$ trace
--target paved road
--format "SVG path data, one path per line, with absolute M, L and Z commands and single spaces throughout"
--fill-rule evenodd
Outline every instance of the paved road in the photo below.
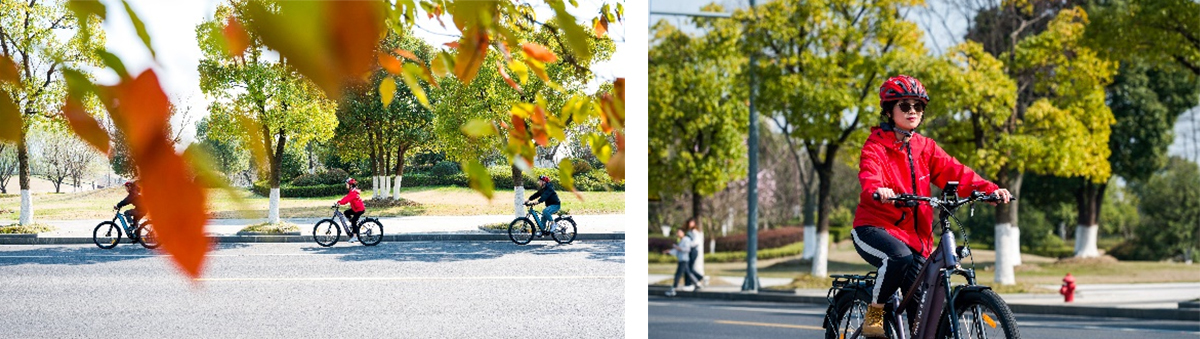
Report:
M 765 338 L 821 338 L 824 334 L 821 324 L 825 309 L 823 305 L 807 304 L 730 301 L 672 298 L 652 296 L 648 300 L 649 328 L 649 338 L 684 338 L 688 339 L 744 337 Z M 1200 323 L 1183 321 L 1162 321 L 1135 319 L 1016 314 L 1022 338 L 1075 338 L 1098 339 L 1161 338 L 1196 338 L 1200 333 Z
M 167 258 L 125 243 L 108 252 L 91 245 L 37 246 L 0 246 L 0 337 L 231 337 L 252 338 L 333 337 L 561 337 L 624 338 L 624 242 L 615 241 L 578 241 L 570 246 L 539 242 L 524 247 L 504 242 L 422 242 L 384 243 L 372 248 L 341 244 L 326 249 L 310 243 L 220 244 L 208 262 L 203 280 L 193 282 L 181 276 Z

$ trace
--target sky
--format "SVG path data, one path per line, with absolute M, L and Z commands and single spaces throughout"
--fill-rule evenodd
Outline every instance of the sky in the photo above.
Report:
M 949 47 L 962 42 L 968 26 L 968 18 L 953 8 L 946 5 L 947 1 L 957 0 L 930 0 L 925 8 L 914 8 L 902 13 L 908 20 L 917 22 L 924 32 L 923 38 L 926 48 L 931 52 L 938 54 Z M 748 8 L 750 3 L 746 0 L 651 0 L 649 6 L 651 13 L 649 20 L 650 25 L 661 20 L 666 20 L 674 25 L 692 33 L 700 33 L 697 29 L 691 28 L 686 17 L 671 15 L 656 15 L 655 12 L 699 12 L 700 8 L 710 3 L 720 4 L 729 12 L 736 8 Z M 1168 154 L 1182 156 L 1193 161 L 1200 162 L 1200 104 L 1178 118 L 1174 131 L 1175 137 L 1174 142 L 1168 149 Z M 940 17 L 948 18 L 944 26 L 941 22 Z M 761 4 L 768 1 L 757 1 Z
M 145 24 L 158 57 L 156 63 L 138 37 L 119 0 L 100 0 L 107 5 L 108 20 L 103 25 L 107 39 L 106 48 L 121 58 L 130 72 L 136 74 L 147 68 L 153 68 L 160 77 L 165 90 L 175 104 L 181 107 L 190 107 L 190 113 L 187 117 L 177 116 L 172 119 L 172 126 L 183 129 L 184 145 L 195 139 L 195 123 L 208 114 L 207 107 L 210 100 L 199 90 L 199 76 L 197 68 L 202 55 L 196 40 L 195 29 L 200 23 L 211 18 L 221 0 L 127 0 L 133 9 Z M 625 29 L 621 23 L 612 23 L 609 27 L 610 35 L 615 41 L 616 51 L 610 60 L 599 62 L 592 67 L 597 79 L 588 85 L 590 90 L 595 90 L 600 83 L 631 75 L 624 66 L 636 58 L 625 45 Z M 414 29 L 414 34 L 426 40 L 432 46 L 439 47 L 444 43 L 458 39 L 451 36 L 460 33 L 449 23 L 450 29 L 443 29 L 435 19 L 422 19 Z M 577 9 L 567 8 L 570 12 L 578 17 L 591 19 L 603 4 L 602 0 L 581 0 Z M 109 71 L 101 71 L 96 74 L 98 82 L 109 84 L 117 82 L 117 75 Z M 543 6 L 536 11 L 539 18 L 550 18 L 552 11 Z

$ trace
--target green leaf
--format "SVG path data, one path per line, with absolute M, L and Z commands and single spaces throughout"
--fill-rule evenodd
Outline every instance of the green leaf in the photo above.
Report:
M 394 78 L 390 77 L 385 77 L 382 81 L 379 87 L 380 97 L 381 95 L 381 101 L 385 107 L 390 105 L 390 104 L 394 99 L 397 87 Z
M 477 160 L 471 160 L 463 166 L 468 176 L 469 182 L 469 186 L 473 189 L 479 192 L 489 199 L 493 198 L 494 184 L 491 177 L 486 168 Z
M 432 71 L 435 76 L 440 77 L 446 76 L 454 67 L 453 62 L 455 58 L 448 53 L 444 51 L 437 54 L 432 61 L 431 66 Z
M 560 161 L 558 165 L 559 177 L 559 183 L 569 190 L 575 191 L 573 180 L 573 163 L 567 158 L 565 158 Z
M 410 63 L 406 63 L 402 75 L 403 80 L 408 87 L 410 91 L 424 107 L 431 109 L 431 105 L 426 94 L 417 81 L 413 74 L 423 74 L 419 66 Z
M 558 3 L 557 5 L 551 4 L 556 13 L 555 22 L 564 30 L 569 45 L 579 59 L 590 60 L 592 56 L 592 51 L 589 44 L 590 37 L 585 31 L 583 27 L 577 23 L 575 17 L 568 12 L 562 3 Z
M 480 119 L 472 119 L 461 127 L 461 131 L 465 134 L 471 137 L 481 137 L 495 135 L 496 131 L 494 125 L 487 121 Z
M 102 21 L 106 19 L 106 6 L 98 0 L 74 0 L 67 2 L 69 8 L 79 20 L 86 20 L 87 15 L 97 15 Z
M 103 49 L 98 49 L 97 52 L 103 64 L 114 70 L 117 75 L 123 79 L 130 79 L 130 75 L 120 58 L 113 54 Z
M 130 6 L 127 1 L 123 0 L 122 2 L 126 11 L 132 22 L 139 37 L 150 52 L 153 58 L 157 56 L 151 44 L 150 37 L 142 20 L 137 15 Z

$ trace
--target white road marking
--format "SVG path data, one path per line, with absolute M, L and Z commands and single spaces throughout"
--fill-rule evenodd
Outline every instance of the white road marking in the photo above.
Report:
M 749 322 L 737 321 L 719 320 L 713 321 L 718 324 L 741 325 L 751 326 L 770 327 L 787 328 L 798 329 L 815 330 L 822 331 L 825 329 L 819 326 L 797 325 L 785 324 L 769 323 Z
M 1024 322 L 1018 321 L 1018 326 L 1023 327 L 1061 328 L 1066 329 L 1081 329 L 1107 331 L 1140 332 L 1180 333 L 1191 334 L 1200 334 L 1200 331 L 1196 332 L 1173 330 L 1147 329 L 1141 328 L 1131 328 L 1104 326 L 1084 325 L 1067 325 L 1053 324 L 1034 322 Z
M 194 279 L 194 281 L 205 282 L 224 282 L 247 281 L 432 281 L 455 280 L 612 280 L 625 279 L 625 276 L 478 276 L 474 277 L 306 277 L 288 278 L 282 277 L 248 278 L 200 278 Z

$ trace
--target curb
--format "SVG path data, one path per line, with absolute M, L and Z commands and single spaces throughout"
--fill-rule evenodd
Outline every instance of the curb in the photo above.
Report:
M 400 234 L 384 235 L 382 241 L 389 242 L 444 241 L 511 241 L 506 234 L 478 234 L 474 233 L 458 234 L 449 233 L 445 234 L 429 233 L 431 234 Z M 35 234 L 6 234 L 0 236 L 0 245 L 47 245 L 70 244 L 94 244 L 91 237 L 39 237 Z M 217 243 L 282 243 L 313 242 L 311 235 L 289 234 L 291 235 L 232 235 L 212 236 L 208 238 Z M 582 233 L 576 235 L 576 240 L 625 240 L 625 233 Z M 534 240 L 554 242 L 548 237 Z
M 1112 317 L 1163 320 L 1200 321 L 1200 309 L 1143 309 L 1087 306 L 1024 305 L 1020 304 L 1009 304 L 1009 308 L 1015 313 L 1083 316 L 1100 317 Z M 765 290 L 761 290 L 757 293 L 692 291 L 677 291 L 676 297 L 719 300 L 760 301 L 816 304 L 828 304 L 828 300 L 822 296 L 805 296 L 792 294 L 786 291 L 777 292 Z M 662 296 L 669 288 L 665 286 L 649 285 L 648 290 L 650 296 Z

